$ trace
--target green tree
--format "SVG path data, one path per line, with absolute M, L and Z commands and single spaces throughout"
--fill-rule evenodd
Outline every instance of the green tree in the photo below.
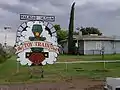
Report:
M 66 30 L 62 30 L 60 26 L 61 25 L 55 24 L 54 27 L 56 29 L 57 33 L 58 42 L 59 44 L 61 40 L 65 40 L 66 39 L 68 34 Z
M 73 37 L 74 23 L 74 11 L 75 1 L 72 5 L 70 15 L 69 29 L 68 42 L 68 52 L 69 54 L 73 54 L 74 52 L 74 46 L 75 46 L 73 42 Z
M 74 31 L 73 34 L 74 35 L 79 35 L 79 32 Z
M 58 30 L 57 32 L 58 44 L 61 40 L 65 40 L 67 37 L 67 31 L 63 30 Z
M 87 27 L 85 28 L 81 27 L 80 31 L 82 32 L 82 36 L 83 35 L 96 34 L 101 35 L 102 35 L 102 34 L 98 28 L 92 27 Z
M 58 30 L 56 31 L 61 30 L 61 26 L 59 24 L 55 24 L 54 26 L 55 30 Z

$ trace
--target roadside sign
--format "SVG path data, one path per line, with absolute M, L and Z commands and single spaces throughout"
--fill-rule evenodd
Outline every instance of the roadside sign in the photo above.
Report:
M 56 32 L 52 31 L 55 29 L 49 27 L 49 24 L 45 25 L 46 24 L 43 24 L 47 22 L 37 21 L 27 21 L 23 23 L 22 23 L 17 30 L 16 34 L 16 38 L 15 45 L 17 45 L 13 48 L 15 48 L 15 53 L 17 56 L 17 61 L 19 61 L 21 65 L 29 65 L 27 66 L 36 65 L 41 65 L 54 64 L 57 59 L 59 53 L 59 49 L 57 41 L 57 36 Z M 46 27 L 48 28 L 45 28 Z
M 24 14 L 20 14 L 20 20 L 24 20 L 35 21 L 41 21 L 54 22 L 55 20 L 55 16 L 47 15 L 36 15 Z

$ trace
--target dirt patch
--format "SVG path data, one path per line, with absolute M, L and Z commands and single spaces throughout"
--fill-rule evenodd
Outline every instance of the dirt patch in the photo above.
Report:
M 44 82 L 40 83 L 28 84 L 14 84 L 4 85 L 0 85 L 0 90 L 103 90 L 103 81 L 101 80 L 95 80 L 84 78 L 77 78 L 75 79 L 66 79 L 66 80 L 54 83 L 50 83 Z

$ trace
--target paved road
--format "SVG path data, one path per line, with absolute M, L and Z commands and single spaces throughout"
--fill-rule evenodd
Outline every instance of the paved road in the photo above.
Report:
M 104 62 L 102 63 L 107 62 L 120 62 L 120 60 L 97 60 L 95 61 L 77 61 L 65 62 L 55 62 L 58 63 L 99 63 L 102 62 L 100 63 Z

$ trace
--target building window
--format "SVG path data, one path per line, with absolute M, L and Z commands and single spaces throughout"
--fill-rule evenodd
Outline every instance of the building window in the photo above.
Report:
M 102 46 L 101 42 L 96 42 L 96 48 L 97 50 L 101 50 Z

